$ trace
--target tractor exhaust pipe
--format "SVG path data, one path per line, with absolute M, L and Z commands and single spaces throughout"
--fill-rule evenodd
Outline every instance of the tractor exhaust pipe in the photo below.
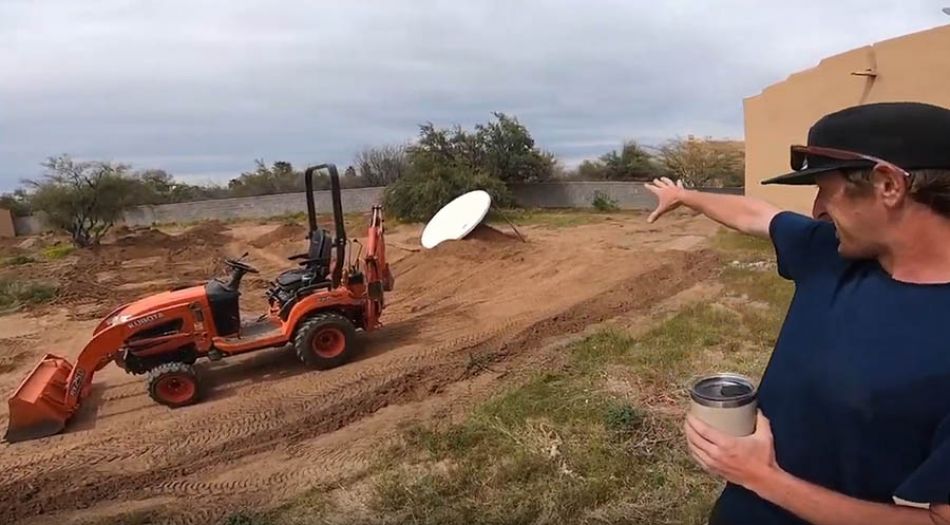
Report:
M 316 212 L 313 194 L 313 173 L 318 170 L 327 169 L 330 177 L 332 206 L 335 225 L 335 238 L 334 242 L 336 259 L 331 275 L 332 285 L 335 289 L 341 283 L 346 245 L 346 236 L 341 199 L 341 191 L 337 167 L 331 163 L 312 166 L 305 171 L 305 182 L 309 227 L 311 234 L 317 230 Z

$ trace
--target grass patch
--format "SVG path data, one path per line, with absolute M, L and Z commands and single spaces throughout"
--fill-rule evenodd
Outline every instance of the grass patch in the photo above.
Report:
M 774 260 L 774 248 L 772 244 L 768 239 L 764 239 L 743 234 L 730 230 L 720 229 L 712 240 L 713 247 L 719 251 L 735 260 L 746 261 Z
M 64 258 L 69 255 L 75 250 L 74 246 L 67 244 L 55 244 L 57 245 L 52 245 L 45 248 L 41 251 L 41 255 L 48 260 L 58 260 Z
M 326 523 L 324 517 L 335 509 L 326 493 L 326 489 L 319 487 L 311 490 L 296 498 L 292 502 L 264 512 L 238 512 L 228 517 L 224 523 L 230 525 L 312 525 Z M 350 519 L 342 522 L 338 520 L 333 523 L 351 523 Z
M 7 311 L 16 309 L 25 305 L 34 305 L 50 301 L 56 296 L 56 287 L 46 283 L 27 281 L 20 281 L 8 279 L 0 279 L 0 311 Z
M 36 259 L 30 256 L 26 255 L 16 255 L 18 256 L 9 257 L 4 259 L 0 262 L 0 266 L 5 267 L 18 266 L 31 263 L 36 262 Z
M 549 228 L 563 228 L 596 223 L 608 220 L 609 215 L 593 210 L 571 209 L 508 209 L 503 211 L 504 217 L 497 211 L 493 209 L 489 213 L 487 221 L 493 224 L 506 224 L 505 217 L 517 225 L 534 225 Z M 639 213 L 634 211 L 614 211 L 613 214 L 634 214 Z
M 614 332 L 603 332 L 571 347 L 571 365 L 561 372 L 541 374 L 528 383 L 502 394 L 478 408 L 465 422 L 442 429 L 414 427 L 405 432 L 404 441 L 392 454 L 402 458 L 417 456 L 415 465 L 398 464 L 376 480 L 370 505 L 378 523 L 593 523 L 669 523 L 673 512 L 677 523 L 701 523 L 717 483 L 700 473 L 687 458 L 679 432 L 680 419 L 644 406 L 635 406 L 604 391 L 600 385 L 603 366 L 625 362 L 636 351 L 633 339 Z

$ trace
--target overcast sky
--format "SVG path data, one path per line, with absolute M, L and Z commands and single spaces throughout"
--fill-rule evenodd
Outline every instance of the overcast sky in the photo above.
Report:
M 747 0 L 499 1 L 350 0 L 340 1 L 0 0 L 0 191 L 12 190 L 22 178 L 40 175 L 39 163 L 48 156 L 67 152 L 77 158 L 123 161 L 137 168 L 161 168 L 191 182 L 223 181 L 253 167 L 253 159 L 349 164 L 355 152 L 367 145 L 410 141 L 421 123 L 472 125 L 490 119 L 492 110 L 512 113 L 528 126 L 538 143 L 569 165 L 618 147 L 625 138 L 655 143 L 669 136 L 692 134 L 741 138 L 742 99 L 828 56 L 879 40 L 950 23 L 939 2 L 907 0 L 804 0 L 773 2 Z

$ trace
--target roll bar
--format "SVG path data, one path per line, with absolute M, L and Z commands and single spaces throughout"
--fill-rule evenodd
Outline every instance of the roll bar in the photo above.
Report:
M 331 195 L 335 228 L 335 236 L 334 243 L 336 259 L 331 274 L 332 285 L 334 288 L 340 285 L 342 277 L 346 243 L 346 237 L 341 198 L 341 191 L 337 167 L 331 163 L 308 167 L 305 172 L 305 183 L 309 230 L 308 236 L 312 236 L 318 229 L 316 218 L 316 212 L 313 194 L 313 173 L 319 170 L 326 169 L 329 173 L 331 188 Z

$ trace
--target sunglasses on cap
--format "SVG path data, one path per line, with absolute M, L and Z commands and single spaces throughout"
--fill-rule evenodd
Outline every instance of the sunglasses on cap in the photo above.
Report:
M 873 163 L 876 165 L 885 165 L 909 177 L 908 172 L 902 168 L 888 161 L 873 156 L 851 151 L 817 146 L 793 145 L 790 150 L 791 166 L 793 170 L 800 171 L 808 168 L 807 160 L 809 156 L 815 156 L 845 161 L 865 161 Z

